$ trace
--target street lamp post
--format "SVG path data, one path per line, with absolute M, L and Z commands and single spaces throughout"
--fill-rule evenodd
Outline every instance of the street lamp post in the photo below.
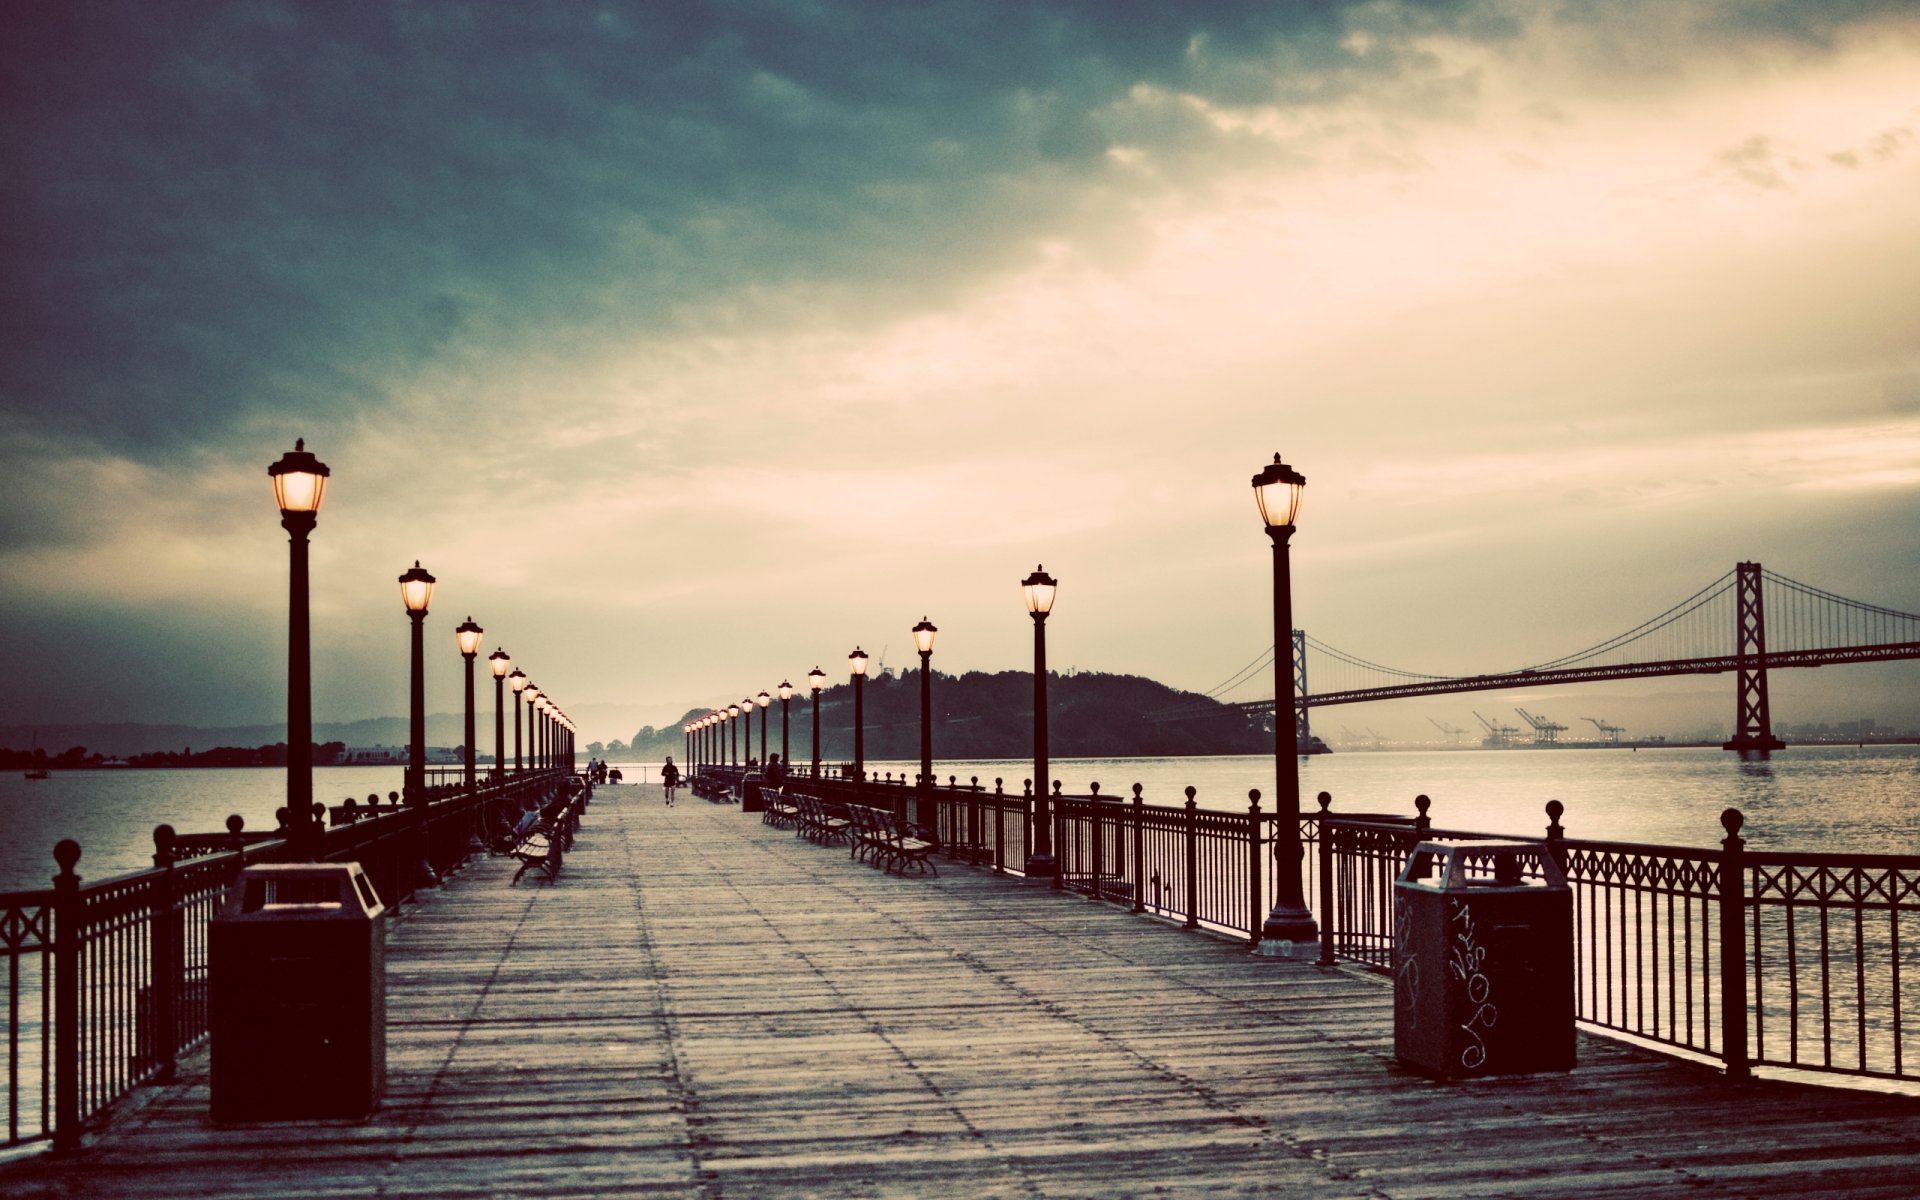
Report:
M 1055 873 L 1056 863 L 1051 844 L 1052 817 L 1050 812 L 1048 779 L 1049 767 L 1045 623 L 1057 593 L 1057 581 L 1044 572 L 1043 565 L 1022 581 L 1023 595 L 1034 626 L 1034 770 L 1032 824 L 1025 873 L 1030 877 L 1049 877 Z
M 304 439 L 296 439 L 296 447 L 268 467 L 283 527 L 289 534 L 290 551 L 287 700 L 288 750 L 286 786 L 287 818 L 296 858 L 312 858 L 318 840 L 312 812 L 313 780 L 309 579 L 309 535 L 315 527 L 330 469 L 304 448 Z
M 417 560 L 414 566 L 398 577 L 404 606 L 412 626 L 411 643 L 410 715 L 409 765 L 404 789 L 407 802 L 425 803 L 424 620 L 427 614 L 435 579 Z
M 817 779 L 820 773 L 820 697 L 826 677 L 823 671 L 817 666 L 809 672 L 807 677 L 811 694 L 812 722 L 812 741 L 811 768 L 813 777 Z
M 477 791 L 476 766 L 477 759 L 475 743 L 476 731 L 474 685 L 476 655 L 484 630 L 469 616 L 455 631 L 457 643 L 465 662 L 465 709 L 464 778 L 465 790 L 470 796 Z
M 730 704 L 727 709 L 729 720 L 729 765 L 744 765 L 743 761 L 740 756 L 739 733 L 741 710 L 740 706 L 736 704 Z
M 1259 952 L 1286 957 L 1317 952 L 1318 930 L 1304 899 L 1299 814 L 1298 748 L 1296 730 L 1289 545 L 1305 481 L 1304 476 L 1284 463 L 1277 453 L 1271 463 L 1252 479 L 1257 504 L 1273 549 L 1273 606 L 1276 652 L 1274 658 L 1276 681 L 1274 720 L 1276 773 L 1275 816 L 1276 897 L 1260 931 Z M 1277 651 L 1282 645 L 1289 651 L 1283 655 Z
M 489 656 L 488 663 L 495 687 L 495 732 L 493 762 L 493 769 L 490 773 L 490 780 L 496 784 L 502 781 L 504 776 L 504 681 L 512 661 L 502 648 L 497 647 L 495 652 Z
M 761 768 L 764 773 L 767 766 L 767 710 L 771 702 L 771 698 L 767 692 L 763 690 L 755 696 L 760 712 L 760 752 L 759 756 Z
M 535 697 L 532 714 L 533 718 L 533 759 L 536 770 L 544 770 L 550 766 L 548 734 L 549 730 L 548 713 L 552 703 L 542 692 Z
M 524 770 L 522 752 L 522 715 L 519 701 L 524 689 L 529 681 L 522 669 L 515 667 L 507 677 L 509 686 L 513 694 L 513 707 L 515 715 L 515 749 L 513 770 L 516 777 Z
M 790 703 L 794 690 L 791 682 L 784 680 L 776 687 L 782 706 L 782 746 L 781 761 L 784 769 L 788 774 L 792 774 L 791 758 L 789 744 L 789 715 Z
M 527 704 L 527 768 L 531 773 L 540 769 L 538 733 L 540 729 L 537 720 L 540 689 L 529 677 L 521 693 Z
M 920 660 L 920 782 L 916 818 L 922 826 L 929 825 L 927 809 L 931 802 L 931 790 L 934 786 L 932 755 L 930 700 L 930 661 L 937 628 L 925 616 L 912 630 Z
M 857 785 L 865 783 L 864 759 L 863 700 L 863 686 L 869 658 L 863 650 L 857 647 L 849 656 L 854 696 L 854 780 Z

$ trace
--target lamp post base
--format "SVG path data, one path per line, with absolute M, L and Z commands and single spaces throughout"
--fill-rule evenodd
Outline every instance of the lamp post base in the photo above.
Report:
M 1031 879 L 1052 879 L 1056 872 L 1056 860 L 1052 854 L 1044 853 L 1036 853 L 1028 856 L 1024 865 L 1024 874 Z
M 1252 952 L 1262 957 L 1295 958 L 1318 958 L 1320 950 L 1318 929 L 1312 914 L 1303 907 L 1276 905 L 1264 920 L 1259 939 Z

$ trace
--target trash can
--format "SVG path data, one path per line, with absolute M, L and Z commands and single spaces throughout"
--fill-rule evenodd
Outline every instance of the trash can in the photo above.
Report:
M 211 1113 L 216 1123 L 335 1118 L 364 1119 L 377 1109 L 385 1083 L 385 990 L 383 905 L 359 863 L 260 864 L 244 869 L 228 893 L 224 910 L 210 921 L 209 955 L 211 994 L 210 1053 Z
M 741 809 L 742 813 L 763 812 L 765 804 L 762 789 L 763 776 L 757 772 L 744 775 L 741 784 Z
M 1441 1078 L 1571 1070 L 1575 1064 L 1572 897 L 1560 867 L 1543 842 L 1446 844 L 1423 841 L 1413 852 L 1395 885 L 1395 1053 L 1400 1061 Z

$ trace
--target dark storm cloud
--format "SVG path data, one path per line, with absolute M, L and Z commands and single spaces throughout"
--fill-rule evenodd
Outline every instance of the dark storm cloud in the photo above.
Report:
M 650 333 L 692 320 L 721 298 L 749 321 L 753 298 L 796 283 L 831 283 L 877 313 L 994 267 L 1020 238 L 1066 217 L 1117 137 L 1175 147 L 1211 136 L 1191 116 L 1115 129 L 1110 108 L 1140 82 L 1233 104 L 1336 91 L 1392 66 L 1390 53 L 1360 63 L 1340 47 L 1346 22 L 1335 3 L 963 3 L 722 3 L 620 6 L 416 4 L 16 4 L 0 12 L 0 255 L 0 413 L 138 458 L 219 433 L 261 408 L 302 414 L 308 428 L 378 407 L 413 372 L 470 352 Z M 1397 15 L 1403 30 L 1440 18 Z

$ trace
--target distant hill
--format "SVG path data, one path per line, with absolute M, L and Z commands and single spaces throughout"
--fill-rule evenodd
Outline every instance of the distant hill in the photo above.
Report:
M 40 748 L 54 756 L 74 746 L 83 746 L 91 753 L 124 757 L 160 751 L 205 750 L 218 746 L 253 747 L 284 742 L 287 733 L 284 722 L 269 724 L 221 727 L 127 723 L 93 724 L 72 723 L 31 726 L 0 726 L 0 748 L 24 750 L 36 740 Z M 349 746 L 405 745 L 409 737 L 406 717 L 384 717 L 344 723 L 314 723 L 313 740 L 317 743 L 340 741 Z M 427 743 L 434 746 L 456 746 L 464 742 L 464 716 L 460 714 L 431 714 L 427 719 Z M 478 740 L 481 753 L 491 754 L 492 719 L 490 706 Z M 510 757 L 512 736 L 510 719 L 506 738 Z
M 1137 676 L 1079 672 L 1048 675 L 1049 754 L 1058 758 L 1246 754 L 1272 751 L 1271 727 L 1229 706 Z M 1033 751 L 1032 674 L 1023 671 L 971 672 L 955 677 L 935 671 L 931 682 L 934 752 L 937 759 L 1025 758 Z M 913 760 L 919 755 L 919 673 L 913 670 L 867 680 L 865 687 L 865 750 L 868 761 Z M 850 682 L 827 688 L 821 695 L 821 748 L 823 760 L 847 761 L 853 754 L 853 696 Z M 684 738 L 678 725 L 667 731 L 643 730 L 624 757 L 644 761 L 684 752 Z M 796 698 L 791 711 L 794 758 L 803 760 L 811 754 L 812 713 L 805 699 Z M 1176 721 L 1147 721 L 1147 715 L 1176 707 L 1199 714 Z M 770 749 L 778 743 L 780 712 L 777 702 L 767 713 Z M 681 723 L 699 719 L 708 710 L 689 710 Z M 753 752 L 757 757 L 759 717 L 753 719 Z
M 1139 676 L 1080 672 L 1048 676 L 1050 755 L 1062 758 L 1270 753 L 1273 738 L 1267 726 L 1229 706 Z M 937 758 L 1024 758 L 1032 753 L 1032 677 L 1030 671 L 974 672 L 954 676 L 933 672 L 934 750 Z M 179 725 L 116 723 L 0 727 L 0 748 L 24 750 L 34 741 L 51 757 L 78 745 L 91 753 L 124 757 L 153 752 L 266 746 L 285 741 L 285 723 L 210 728 Z M 868 679 L 865 688 L 866 755 L 870 761 L 917 759 L 919 751 L 919 674 L 911 670 Z M 409 736 L 405 717 L 380 717 L 345 723 L 315 723 L 314 742 L 341 742 L 350 747 L 404 746 Z M 822 757 L 829 761 L 852 759 L 852 685 L 842 682 L 821 692 Z M 706 714 L 697 708 L 666 729 L 643 727 L 617 757 L 640 762 L 684 755 L 681 725 Z M 427 717 L 427 744 L 452 748 L 464 741 L 463 716 L 442 712 Z M 797 759 L 809 757 L 812 715 L 804 692 L 792 703 L 792 739 Z M 492 752 L 491 709 L 483 714 L 477 738 L 482 756 Z M 1147 715 L 1175 707 L 1200 713 L 1177 721 L 1144 721 Z M 767 711 L 770 748 L 778 742 L 780 710 L 777 703 Z M 754 718 L 754 754 L 758 753 L 758 717 Z

